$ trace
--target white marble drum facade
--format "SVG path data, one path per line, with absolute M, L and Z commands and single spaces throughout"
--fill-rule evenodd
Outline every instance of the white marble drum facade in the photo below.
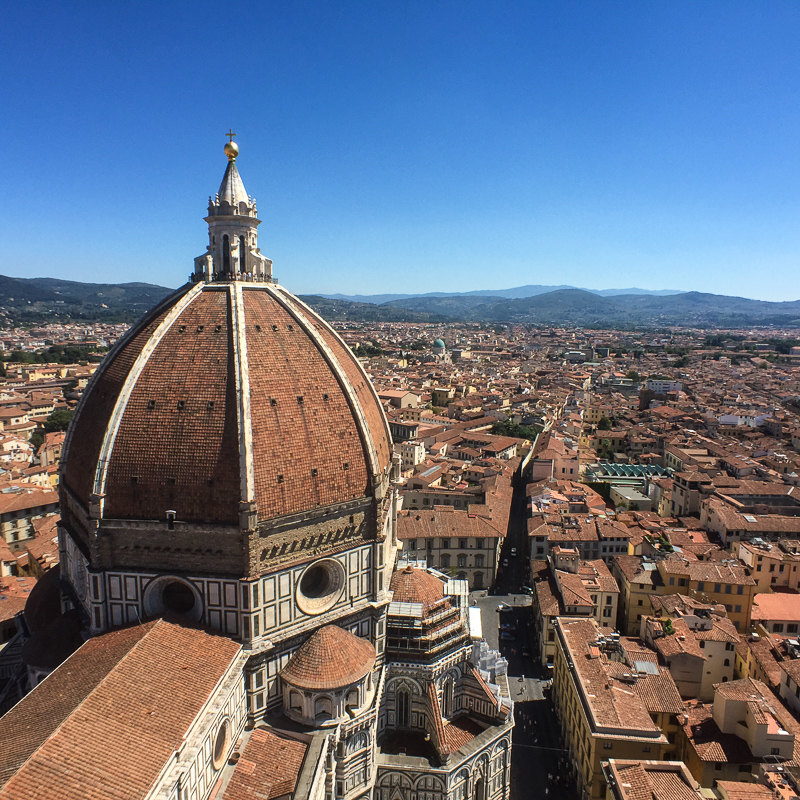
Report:
M 508 797 L 512 708 L 472 662 L 464 586 L 432 570 L 397 567 L 397 462 L 382 407 L 365 372 L 334 329 L 278 283 L 269 260 L 258 249 L 256 203 L 245 191 L 237 166 L 238 146 L 229 141 L 223 185 L 209 203 L 207 252 L 196 259 L 189 282 L 151 311 L 113 348 L 85 391 L 65 444 L 61 478 L 60 577 L 40 581 L 26 609 L 21 654 L 29 674 L 29 691 L 0 721 L 0 800 L 53 796 L 66 800 L 135 797 L 171 800 L 306 798 L 314 800 L 504 800 Z

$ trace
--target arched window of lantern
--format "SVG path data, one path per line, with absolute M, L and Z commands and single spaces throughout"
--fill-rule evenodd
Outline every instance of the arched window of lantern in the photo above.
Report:
M 223 252 L 222 256 L 223 270 L 225 272 L 230 272 L 230 243 L 229 238 L 226 233 L 223 237 Z

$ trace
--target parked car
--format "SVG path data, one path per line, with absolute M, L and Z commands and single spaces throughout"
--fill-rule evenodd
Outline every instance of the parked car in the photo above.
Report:
M 512 547 L 510 551 L 511 556 L 514 557 L 517 555 L 517 549 L 514 547 Z
M 514 632 L 507 630 L 502 630 L 499 637 L 502 640 L 511 641 L 515 640 L 516 636 Z
M 522 656 L 525 657 L 530 657 L 531 655 L 531 651 L 529 647 L 523 647 L 521 651 Z
M 512 607 L 502 602 L 498 604 L 497 608 L 497 612 L 502 612 L 507 610 L 511 610 Z
M 503 559 L 502 564 L 503 567 L 508 567 L 509 563 L 509 559 L 508 558 L 504 558 L 506 559 Z
M 523 586 L 521 591 L 525 594 L 533 596 L 533 591 L 532 587 L 528 586 Z

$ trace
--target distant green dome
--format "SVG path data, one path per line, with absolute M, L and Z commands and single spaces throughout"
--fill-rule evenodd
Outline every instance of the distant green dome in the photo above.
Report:
M 437 338 L 433 343 L 433 347 L 436 348 L 446 349 L 446 345 L 445 344 L 441 338 Z

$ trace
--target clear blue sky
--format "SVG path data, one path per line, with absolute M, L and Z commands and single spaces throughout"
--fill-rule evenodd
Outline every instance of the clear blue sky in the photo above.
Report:
M 3 76 L 0 85 L 3 148 L 0 274 L 100 281 L 142 281 L 178 286 L 206 246 L 205 208 L 225 169 L 224 133 L 232 125 L 242 151 L 238 163 L 247 190 L 259 201 L 261 251 L 274 259 L 277 278 L 293 292 L 357 293 L 455 291 L 535 284 L 569 284 L 593 288 L 645 287 L 707 291 L 775 300 L 800 298 L 800 10 L 798 2 L 500 2 L 197 2 L 92 2 L 2 3 Z

